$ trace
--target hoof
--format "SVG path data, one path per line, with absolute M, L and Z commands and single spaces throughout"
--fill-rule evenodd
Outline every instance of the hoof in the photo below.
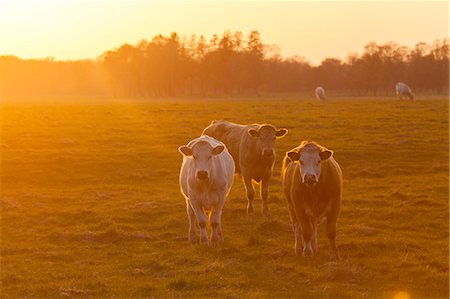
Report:
M 338 252 L 336 251 L 337 252 L 332 252 L 330 255 L 330 260 L 333 261 L 338 261 L 340 260 L 340 256 Z
M 253 215 L 254 213 L 253 207 L 247 207 L 247 214 L 249 215 Z
M 312 249 L 307 247 L 305 247 L 305 249 L 303 251 L 303 255 L 305 258 L 312 259 L 314 257 L 314 253 Z
M 209 242 L 208 238 L 207 237 L 205 238 L 201 238 L 200 240 L 200 244 L 206 244 L 206 246 Z

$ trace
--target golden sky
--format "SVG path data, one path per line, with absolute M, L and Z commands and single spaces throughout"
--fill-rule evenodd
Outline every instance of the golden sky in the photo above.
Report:
M 95 58 L 105 51 L 117 47 L 126 42 L 134 44 L 143 38 L 150 39 L 158 33 L 167 35 L 175 31 L 182 35 L 203 34 L 208 40 L 214 32 L 221 34 L 227 29 L 234 31 L 241 31 L 245 34 L 254 29 L 259 30 L 265 43 L 278 45 L 281 49 L 281 54 L 285 56 L 299 55 L 316 64 L 326 57 L 335 57 L 343 59 L 351 52 L 361 53 L 365 44 L 371 41 L 382 43 L 392 41 L 411 47 L 420 41 L 431 43 L 437 38 L 441 39 L 448 36 L 448 1 L 432 2 L 428 1 L 374 2 L 355 1 L 351 2 L 334 1 L 330 2 L 295 1 L 284 2 L 276 1 L 195 1 L 151 1 L 61 0 L 46 1 L 0 0 L 0 55 L 10 54 L 25 58 L 41 58 L 50 56 L 61 59 Z

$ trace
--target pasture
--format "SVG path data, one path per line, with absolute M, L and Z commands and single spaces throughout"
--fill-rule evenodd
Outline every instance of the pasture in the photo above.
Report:
M 448 298 L 449 286 L 449 149 L 448 98 L 421 98 L 416 101 L 400 101 L 394 98 L 335 98 L 324 104 L 312 99 L 296 100 L 292 96 L 242 99 L 90 100 L 14 104 L 6 101 L 1 108 L 1 298 L 42 297 L 196 298 L 209 297 L 268 298 L 392 298 L 400 290 L 415 298 Z M 190 244 L 187 240 L 188 223 L 184 200 L 179 190 L 178 173 L 182 158 L 177 148 L 195 138 L 214 119 L 224 119 L 241 123 L 267 122 L 290 130 L 286 137 L 277 141 L 277 160 L 269 193 L 270 219 L 261 215 L 261 200 L 254 201 L 255 216 L 247 216 L 243 182 L 237 176 L 225 205 L 222 219 L 224 243 L 214 247 Z M 279 176 L 283 154 L 307 138 L 332 149 L 343 170 L 344 184 L 342 208 L 337 228 L 337 242 L 341 256 L 340 262 L 330 262 L 324 223 L 319 227 L 318 254 L 312 261 L 294 254 L 294 239 Z

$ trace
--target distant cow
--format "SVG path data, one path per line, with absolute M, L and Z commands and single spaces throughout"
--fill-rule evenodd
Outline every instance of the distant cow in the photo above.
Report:
M 323 88 L 319 86 L 315 90 L 315 95 L 317 99 L 321 101 L 325 101 L 326 99 L 325 92 L 324 88 Z
M 179 181 L 182 193 L 186 199 L 187 211 L 189 219 L 189 239 L 192 243 L 197 241 L 196 220 L 201 229 L 200 242 L 207 243 L 208 239 L 206 229 L 208 219 L 204 212 L 210 210 L 211 243 L 219 242 L 223 241 L 221 226 L 221 216 L 226 197 L 230 190 L 233 181 L 234 171 L 234 162 L 232 157 L 227 150 L 224 144 L 208 136 L 201 136 L 189 142 L 187 145 L 179 147 L 179 151 L 183 154 L 183 160 L 180 172 Z
M 271 178 L 275 161 L 275 139 L 284 137 L 287 133 L 287 129 L 278 129 L 272 125 L 268 124 L 263 124 L 241 125 L 226 121 L 213 121 L 208 127 L 204 129 L 203 134 L 211 136 L 223 142 L 227 147 L 235 162 L 236 168 L 236 172 L 241 174 L 245 185 L 248 202 L 247 209 L 247 213 L 253 214 L 253 202 L 255 191 L 251 181 L 261 182 L 262 213 L 267 216 L 269 212 L 267 204 L 268 190 L 268 185 Z
M 405 97 L 406 97 L 410 99 L 410 100 L 414 100 L 415 95 L 411 90 L 408 85 L 405 84 L 401 82 L 398 82 L 395 87 L 397 96 L 402 100 L 404 96 Z
M 296 254 L 300 254 L 302 249 L 304 256 L 312 256 L 317 248 L 317 225 L 326 217 L 326 230 L 330 245 L 330 256 L 332 260 L 340 259 L 337 247 L 335 243 L 336 225 L 340 210 L 341 195 L 343 182 L 341 169 L 338 164 L 332 156 L 333 152 L 314 142 L 303 141 L 299 146 L 286 153 L 283 161 L 282 170 L 282 175 L 285 194 L 293 227 L 295 239 L 295 250 Z

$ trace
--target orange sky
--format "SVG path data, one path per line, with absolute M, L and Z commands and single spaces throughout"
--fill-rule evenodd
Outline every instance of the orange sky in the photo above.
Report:
M 159 33 L 167 35 L 174 31 L 183 35 L 202 34 L 209 39 L 213 33 L 222 33 L 227 29 L 234 31 L 238 30 L 246 34 L 253 29 L 259 30 L 265 43 L 279 45 L 284 56 L 300 55 L 315 64 L 327 57 L 337 57 L 343 59 L 351 52 L 361 53 L 365 44 L 371 41 L 382 43 L 392 41 L 411 47 L 420 41 L 431 43 L 437 38 L 448 37 L 448 1 L 432 2 L 428 1 L 420 2 L 362 2 L 318 2 L 292 1 L 288 2 L 244 1 L 223 2 L 217 1 L 184 1 L 180 2 L 168 1 L 138 1 L 74 0 L 46 1 L 0 0 L 0 54 L 11 54 L 25 58 L 39 58 L 51 56 L 60 59 L 94 58 L 106 51 L 117 47 L 126 42 L 134 44 L 143 38 L 149 39 Z

